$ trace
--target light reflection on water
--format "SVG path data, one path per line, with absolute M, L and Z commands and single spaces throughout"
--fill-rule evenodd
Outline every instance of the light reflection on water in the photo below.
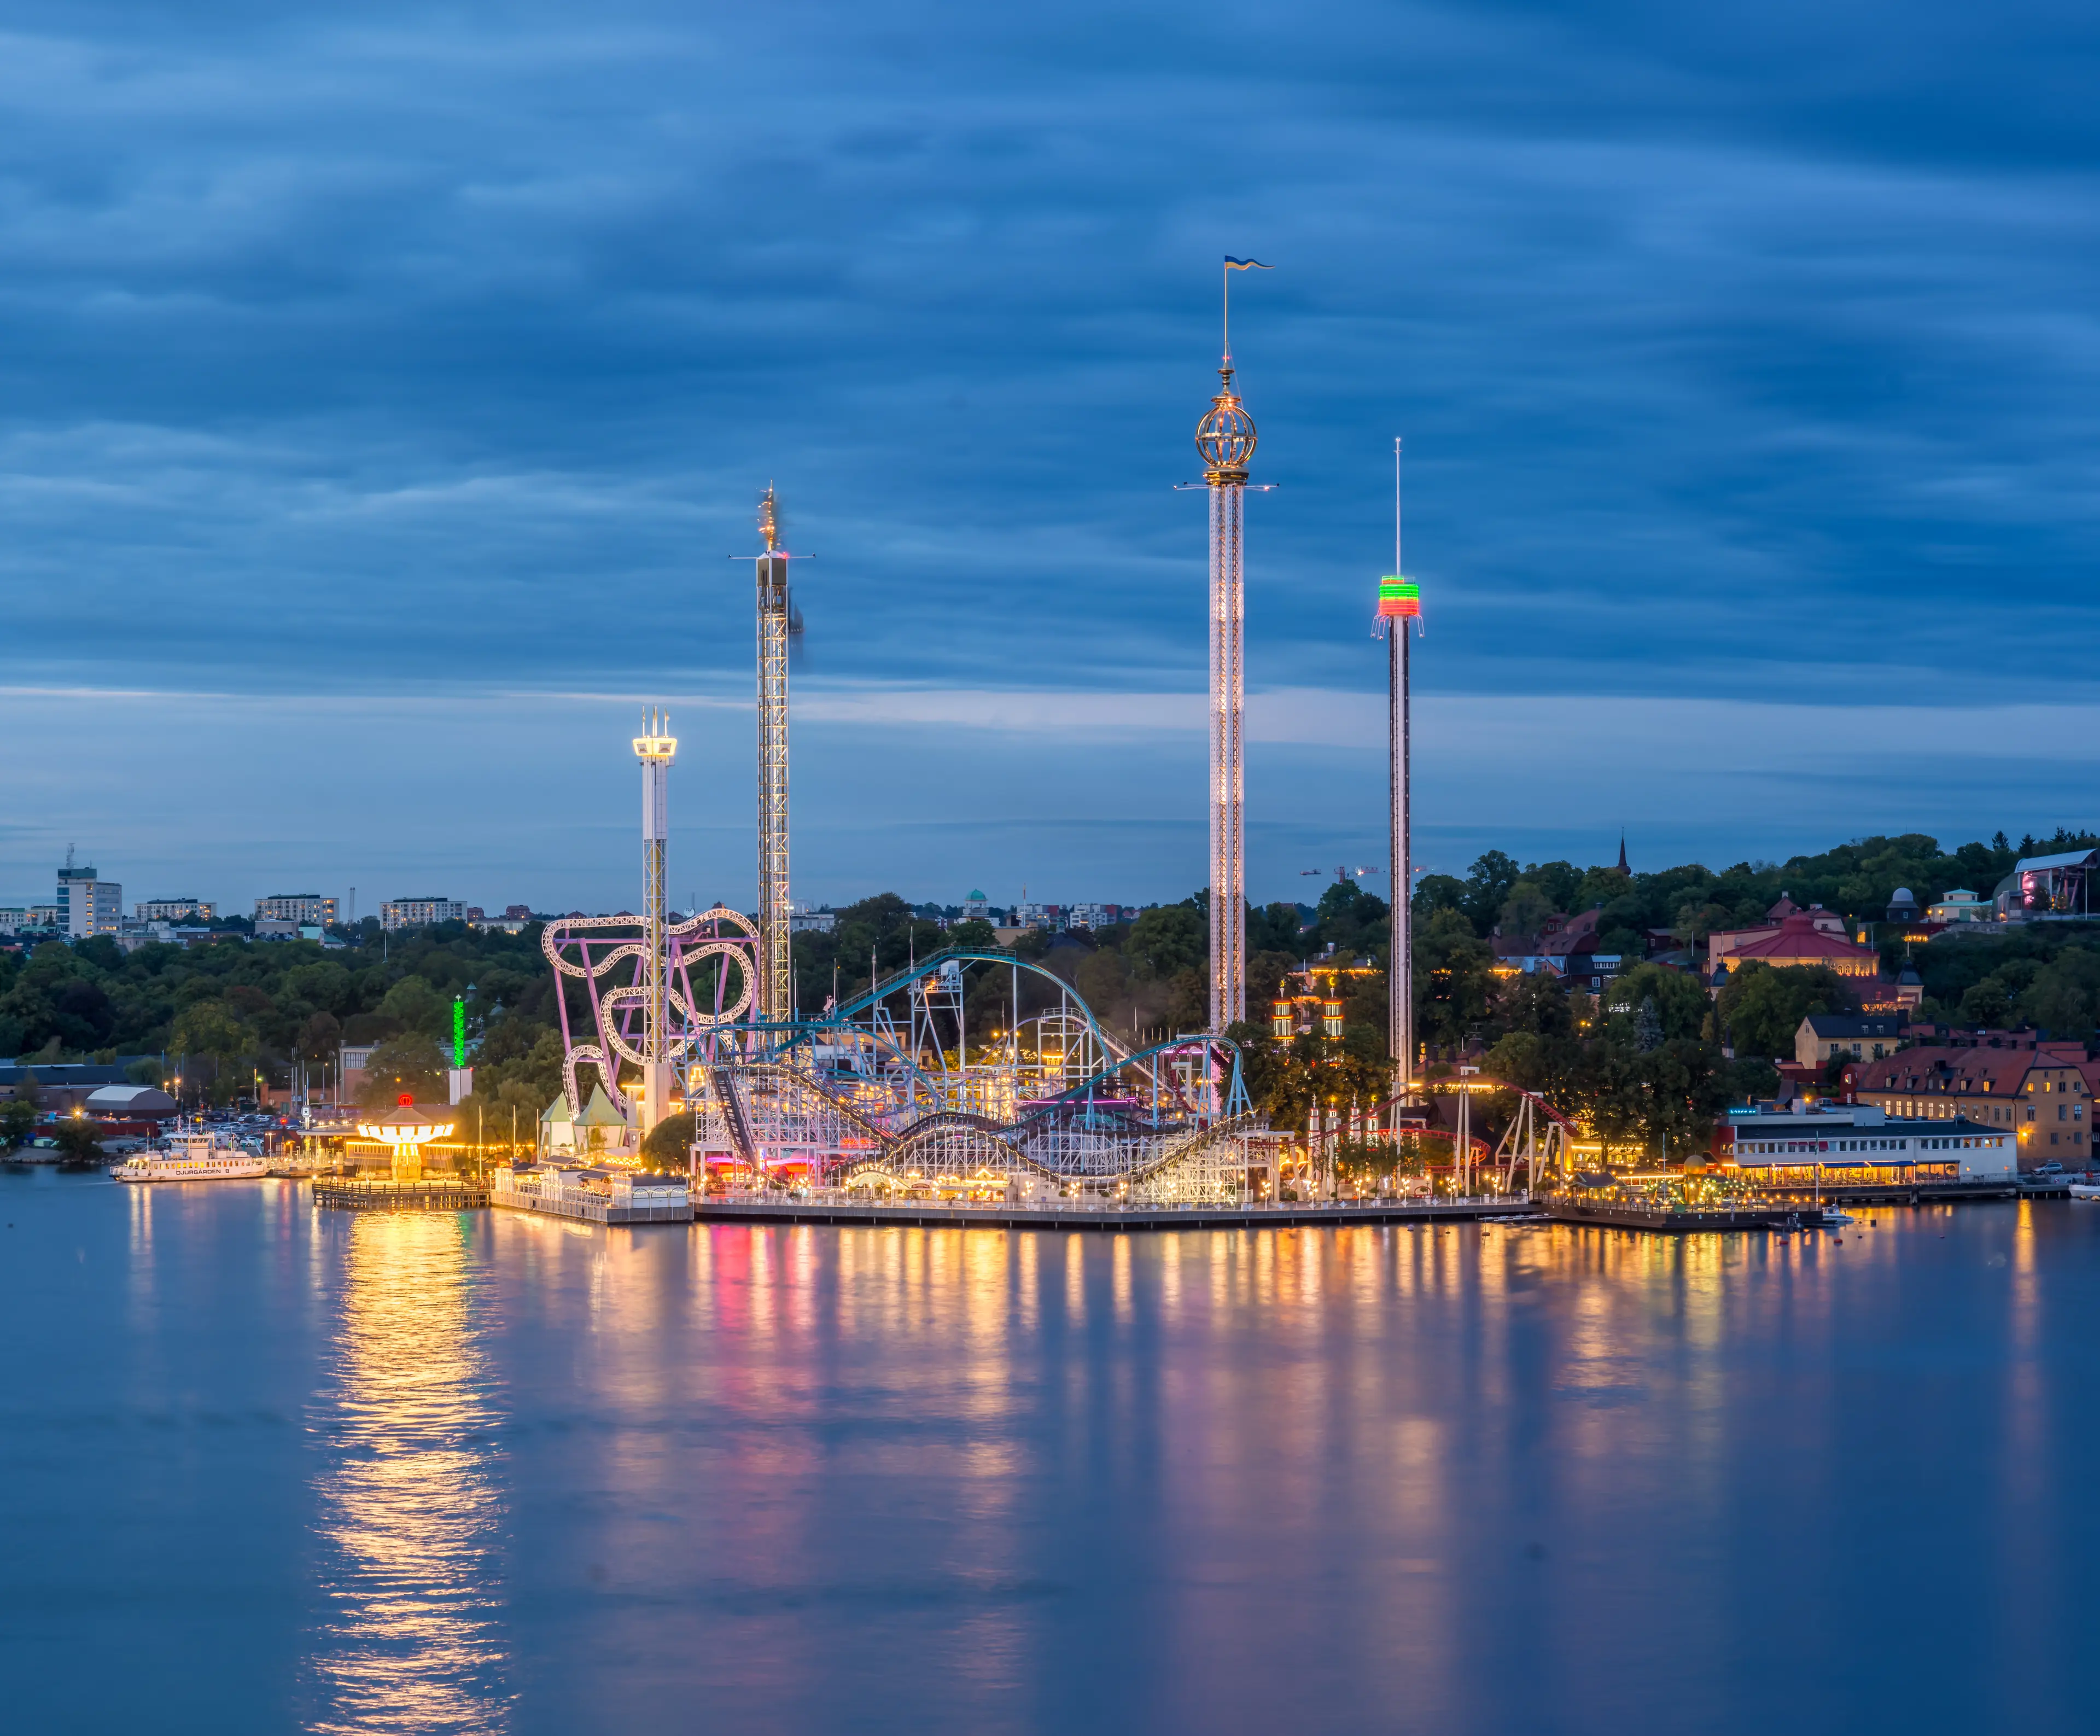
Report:
M 0 1560 L 16 1615 L 0 1626 L 11 1729 L 546 1732 L 704 1729 L 711 1736 L 1000 1736 L 1349 1729 L 1605 1736 L 1638 1730 L 2049 1736 L 2092 1729 L 2089 1632 L 2100 1602 L 2100 1517 L 2084 1470 L 2100 1424 L 2100 1208 L 2034 1203 L 1885 1213 L 1839 1238 L 1659 1238 L 1516 1226 L 1112 1235 L 707 1225 L 610 1230 L 519 1215 L 388 1221 L 285 1208 L 279 1183 L 133 1194 L 17 1181 L 0 1245 Z
M 331 1383 L 319 1397 L 315 1425 L 324 1442 L 324 1464 L 315 1480 L 320 1581 L 331 1613 L 310 1661 L 315 1705 L 308 1727 L 323 1733 L 439 1732 L 490 1736 L 507 1728 L 498 1550 L 501 1473 L 480 1339 L 485 1299 L 455 1216 L 359 1213 L 347 1225 Z

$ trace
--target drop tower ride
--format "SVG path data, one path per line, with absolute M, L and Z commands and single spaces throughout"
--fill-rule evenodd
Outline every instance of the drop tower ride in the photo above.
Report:
M 1244 501 L 1250 460 L 1256 445 L 1255 425 L 1234 390 L 1234 371 L 1229 340 L 1229 281 L 1233 270 L 1270 269 L 1259 262 L 1226 258 L 1224 263 L 1224 319 L 1220 391 L 1196 428 L 1195 444 L 1204 464 L 1209 506 L 1209 845 L 1210 1031 L 1217 1034 L 1245 1017 L 1244 763 Z
M 1409 622 L 1422 631 L 1419 584 L 1405 578 L 1401 554 L 1401 440 L 1395 438 L 1395 572 L 1381 577 L 1374 636 L 1388 638 L 1389 660 L 1389 811 L 1391 878 L 1388 1038 L 1395 1098 L 1405 1098 L 1413 1089 L 1414 1057 L 1411 954 L 1411 737 Z
M 671 1069 L 666 964 L 668 800 L 668 773 L 675 758 L 677 740 L 669 734 L 668 715 L 653 710 L 644 716 L 644 733 L 632 742 L 642 772 L 642 830 L 644 876 L 643 906 L 644 938 L 639 984 L 643 996 L 642 1086 L 638 1107 L 639 1130 L 645 1137 L 668 1115 Z
M 788 802 L 788 646 L 792 609 L 788 578 L 791 555 L 780 546 L 781 526 L 776 495 L 770 484 L 761 501 L 757 523 L 765 547 L 755 560 L 757 585 L 758 747 L 758 945 L 757 1018 L 767 1025 L 787 1024 L 794 1017 L 791 965 Z

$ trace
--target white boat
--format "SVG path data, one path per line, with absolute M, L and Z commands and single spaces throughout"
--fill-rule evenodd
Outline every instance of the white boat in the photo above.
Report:
M 2092 1183 L 2081 1182 L 2073 1182 L 2069 1184 L 2067 1190 L 2071 1199 L 2100 1199 L 2100 1183 Z
M 267 1159 L 221 1140 L 209 1129 L 194 1128 L 170 1133 L 165 1148 L 142 1151 L 115 1167 L 111 1173 L 117 1181 L 145 1182 L 262 1177 L 268 1173 Z

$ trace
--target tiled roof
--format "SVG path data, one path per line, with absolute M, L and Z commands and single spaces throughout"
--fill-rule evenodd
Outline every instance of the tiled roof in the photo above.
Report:
M 1890 1092 L 1912 1094 L 1930 1089 L 2002 1097 L 2016 1094 L 2032 1068 L 2040 1065 L 2066 1065 L 2027 1050 L 1939 1047 L 1912 1049 L 1879 1061 L 1855 1063 L 1851 1071 L 1855 1093 Z
M 1856 961 L 1872 954 L 1873 949 L 1861 947 L 1820 929 L 1809 912 L 1798 912 L 1785 918 L 1775 931 L 1737 945 L 1727 956 L 1732 965 L 1739 961 L 1774 957 L 1796 958 L 1829 958 Z
M 1897 1015 L 1862 1015 L 1846 1014 L 1820 1014 L 1808 1015 L 1807 1020 L 1813 1035 L 1821 1039 L 1856 1038 L 1893 1038 L 1897 1036 L 1900 1020 Z
M 1602 912 L 1594 908 L 1573 917 L 1558 930 L 1541 939 L 1536 951 L 1542 956 L 1564 958 L 1573 952 L 1589 950 L 1589 943 L 1595 937 Z

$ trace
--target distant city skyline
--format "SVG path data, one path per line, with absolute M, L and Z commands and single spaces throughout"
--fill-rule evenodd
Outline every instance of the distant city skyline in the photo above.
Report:
M 46 900 L 67 843 L 136 899 L 189 894 L 245 911 L 255 898 L 310 887 L 335 897 L 357 886 L 360 915 L 400 895 L 443 894 L 470 902 L 616 909 L 639 896 L 633 832 L 631 718 L 624 701 L 391 699 L 357 721 L 356 749 L 332 748 L 325 784 L 284 802 L 257 799 L 243 744 L 283 722 L 287 700 L 179 700 L 193 756 L 174 766 L 133 755 L 89 784 L 64 766 L 16 768 L 53 820 L 0 824 L 0 903 Z M 2076 802 L 2018 812 L 1988 745 L 2006 727 L 2084 751 L 2067 711 L 2041 708 L 1965 716 L 1974 750 L 1937 754 L 1930 789 L 1917 787 L 1914 739 L 1948 722 L 1938 713 L 1802 719 L 1804 740 L 1776 742 L 1771 712 L 1720 702 L 1680 708 L 1673 734 L 1650 740 L 1652 709 L 1638 702 L 1585 707 L 1597 761 L 1525 769 L 1520 736 L 1552 740 L 1551 720 L 1434 696 L 1420 707 L 1421 784 L 1432 813 L 1471 810 L 1478 820 L 1419 828 L 1416 865 L 1459 875 L 1484 849 L 1589 864 L 1616 859 L 1626 767 L 1642 763 L 1659 805 L 1679 810 L 1668 824 L 1623 815 L 1635 868 L 1776 859 L 1876 832 L 1928 831 L 1947 844 L 2081 823 Z M 1128 758 L 1130 743 L 1112 727 L 1088 729 L 1026 788 L 1001 782 L 1000 768 L 1027 752 L 1028 732 L 922 722 L 889 723 L 895 782 L 887 789 L 862 775 L 868 696 L 814 698 L 798 737 L 796 899 L 838 903 L 882 890 L 951 903 L 977 887 L 1006 902 L 1089 898 L 1170 902 L 1198 889 L 1204 840 L 1200 804 L 1173 822 L 1145 814 L 1138 799 L 1105 802 L 1089 780 Z M 1377 777 L 1379 750 L 1315 736 L 1320 709 L 1256 707 L 1250 760 L 1250 894 L 1259 902 L 1297 899 L 1335 862 L 1384 866 L 1377 812 L 1343 813 L 1351 788 Z M 683 742 L 671 784 L 670 887 L 673 899 L 751 904 L 755 884 L 748 709 L 670 701 Z M 1127 698 L 1112 714 L 1145 721 L 1142 744 L 1171 790 L 1201 775 L 1205 748 L 1198 695 Z M 1868 796 L 1840 806 L 1816 798 L 1829 781 L 1820 732 L 1846 725 Z M 349 701 L 293 706 L 290 732 L 313 740 L 342 727 Z M 472 825 L 391 826 L 390 817 L 444 815 L 449 788 L 475 789 Z M 76 700 L 79 727 L 161 701 Z M 924 806 L 909 823 L 885 822 L 882 810 L 901 793 Z M 1348 704 L 1379 705 L 1370 694 L 1320 702 L 1346 727 Z M 1718 789 L 1733 813 L 1708 818 Z M 16 701 L 0 693 L 0 727 Z

